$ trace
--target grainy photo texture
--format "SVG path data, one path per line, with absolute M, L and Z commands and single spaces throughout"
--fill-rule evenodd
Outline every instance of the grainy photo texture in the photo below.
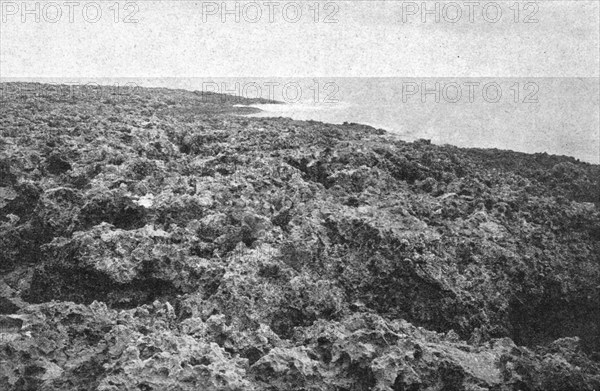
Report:
M 600 2 L 596 0 L 298 0 L 294 1 L 0 0 L 0 391 L 600 391 Z

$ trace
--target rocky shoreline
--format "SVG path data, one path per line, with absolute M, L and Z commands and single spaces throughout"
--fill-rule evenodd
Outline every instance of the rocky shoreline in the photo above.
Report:
M 567 157 L 432 145 L 429 141 L 403 142 L 384 131 L 357 124 L 332 125 L 317 122 L 239 116 L 253 110 L 236 105 L 262 103 L 221 95 L 162 89 L 140 89 L 130 93 L 103 88 L 100 95 L 77 87 L 75 95 L 49 89 L 40 94 L 36 84 L 2 83 L 0 127 L 0 390 L 254 390 L 409 391 L 424 390 L 600 390 L 600 167 Z

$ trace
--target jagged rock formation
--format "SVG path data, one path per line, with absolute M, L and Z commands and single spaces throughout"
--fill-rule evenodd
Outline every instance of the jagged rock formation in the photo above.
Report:
M 3 84 L 0 124 L 0 313 L 23 324 L 20 331 L 0 333 L 0 390 L 329 390 L 333 391 L 468 390 L 599 390 L 600 378 L 600 167 L 563 157 L 431 145 L 426 140 L 408 144 L 380 130 L 354 124 L 335 125 L 279 119 L 248 118 L 237 115 L 251 111 L 234 105 L 251 102 L 224 96 L 162 89 L 143 89 L 130 94 L 78 94 L 75 98 L 50 91 L 36 96 L 27 84 Z

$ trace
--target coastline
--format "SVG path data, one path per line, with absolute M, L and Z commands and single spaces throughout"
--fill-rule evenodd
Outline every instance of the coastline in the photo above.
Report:
M 2 104 L 0 167 L 0 251 L 3 255 L 0 294 L 2 316 L 24 320 L 20 330 L 1 342 L 0 385 L 8 389 L 19 383 L 34 389 L 115 389 L 141 387 L 220 390 L 358 389 L 422 389 L 451 383 L 457 389 L 591 390 L 600 387 L 600 329 L 597 322 L 600 305 L 600 166 L 564 156 L 436 145 L 426 140 L 406 142 L 396 135 L 365 125 L 240 116 L 239 99 L 215 94 L 208 99 L 190 91 L 155 88 L 124 97 L 106 88 L 100 97 L 79 91 L 75 100 L 60 95 L 32 96 L 23 89 Z

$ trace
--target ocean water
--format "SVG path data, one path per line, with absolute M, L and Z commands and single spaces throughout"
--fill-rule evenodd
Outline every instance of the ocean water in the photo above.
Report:
M 52 83 L 91 83 L 106 85 L 177 88 L 197 91 L 226 93 L 241 97 L 270 99 L 281 103 L 254 105 L 263 111 L 255 117 L 286 117 L 302 120 L 314 120 L 332 123 L 352 122 L 366 124 L 389 131 L 408 141 L 427 138 L 436 144 L 449 144 L 464 147 L 496 148 L 531 153 L 543 152 L 571 156 L 590 163 L 600 164 L 600 78 L 322 78 L 169 78 L 37 79 L 22 80 Z
M 294 95 L 281 97 L 289 104 L 271 104 L 255 105 L 264 112 L 254 115 L 260 117 L 289 117 L 301 120 L 315 120 L 333 123 L 353 122 L 366 124 L 392 132 L 409 141 L 424 138 L 438 144 L 449 144 L 464 147 L 498 148 L 530 153 L 542 152 L 572 156 L 584 161 L 596 164 L 600 163 L 600 84 L 598 78 L 558 78 L 508 79 L 477 78 L 469 79 L 411 78 L 395 79 L 338 79 L 333 81 L 340 101 L 325 101 L 323 93 L 333 91 L 334 86 L 324 91 L 325 80 L 304 81 L 305 89 L 309 95 L 297 103 Z M 314 82 L 321 86 L 321 95 L 317 101 L 309 94 L 316 88 Z

